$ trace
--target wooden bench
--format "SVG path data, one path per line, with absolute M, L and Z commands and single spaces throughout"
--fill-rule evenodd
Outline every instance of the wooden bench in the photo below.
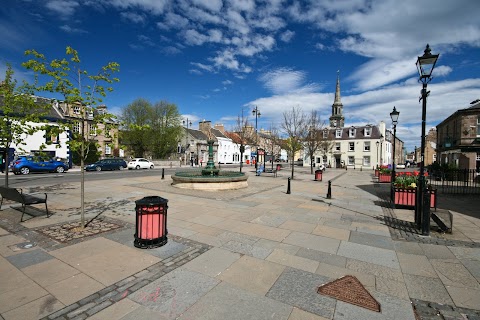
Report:
M 268 173 L 273 174 L 274 177 L 277 177 L 277 170 L 275 169 L 265 169 L 263 173 Z
M 44 203 L 45 205 L 47 218 L 50 216 L 47 205 L 47 195 L 45 192 L 45 196 L 40 197 L 40 196 L 29 194 L 22 193 L 22 189 L 20 189 L 5 187 L 0 186 L 0 194 L 2 198 L 0 202 L 0 210 L 3 203 L 4 198 L 5 199 L 17 202 L 22 204 L 22 213 L 21 222 L 23 222 L 23 218 L 25 211 L 27 205 L 31 205 Z

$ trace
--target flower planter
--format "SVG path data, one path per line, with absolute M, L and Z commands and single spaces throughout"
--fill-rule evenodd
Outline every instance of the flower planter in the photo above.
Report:
M 384 174 L 380 173 L 378 177 L 378 182 L 383 183 L 391 183 L 391 174 Z
M 415 188 L 408 189 L 402 188 L 396 188 L 395 186 L 394 191 L 394 204 L 396 205 L 409 206 L 414 207 L 416 203 L 416 193 L 417 189 Z M 432 208 L 436 208 L 436 190 L 434 189 L 427 189 L 427 193 L 431 194 L 430 195 L 430 207 Z

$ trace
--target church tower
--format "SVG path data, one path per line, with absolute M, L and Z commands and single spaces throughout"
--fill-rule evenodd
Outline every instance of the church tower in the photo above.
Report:
M 344 126 L 344 118 L 342 113 L 343 111 L 343 104 L 341 103 L 340 92 L 339 71 L 337 71 L 337 78 L 335 96 L 334 102 L 332 106 L 332 114 L 330 118 L 329 117 L 330 123 L 330 127 L 334 127 L 343 128 Z

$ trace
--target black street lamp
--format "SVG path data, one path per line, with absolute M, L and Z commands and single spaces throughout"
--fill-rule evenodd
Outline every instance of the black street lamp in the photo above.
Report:
M 258 149 L 258 117 L 262 116 L 261 115 L 260 111 L 259 111 L 257 106 L 255 106 L 255 107 L 252 111 L 252 113 L 255 117 L 255 137 L 256 151 L 255 170 L 256 171 L 257 171 L 259 158 Z
M 390 114 L 391 119 L 393 124 L 393 149 L 392 164 L 391 179 L 391 183 L 393 184 L 395 180 L 396 175 L 395 172 L 395 155 L 396 135 L 396 125 L 397 125 L 400 112 L 397 111 L 395 105 L 393 109 L 393 110 Z M 391 191 L 391 199 L 393 202 L 394 198 L 394 189 L 392 186 Z
M 187 165 L 187 154 L 188 136 L 188 128 L 192 126 L 192 122 L 187 118 L 185 122 L 185 120 L 183 120 L 183 125 L 186 126 L 186 137 L 185 152 L 185 165 Z
M 377 141 L 376 142 L 376 148 L 377 154 L 376 163 L 377 163 L 376 167 L 378 170 L 379 166 L 379 143 L 381 142 Z
M 415 222 L 419 225 L 421 220 L 422 234 L 428 236 L 430 231 L 430 199 L 426 191 L 426 182 L 424 173 L 425 137 L 426 115 L 426 108 L 427 98 L 429 94 L 427 90 L 427 84 L 432 80 L 431 75 L 438 59 L 439 55 L 432 55 L 430 47 L 427 43 L 423 56 L 418 57 L 416 64 L 419 74 L 419 82 L 422 82 L 423 86 L 421 92 L 420 100 L 423 100 L 422 109 L 422 123 L 421 144 L 420 167 L 420 171 L 417 201 L 417 206 L 415 216 Z

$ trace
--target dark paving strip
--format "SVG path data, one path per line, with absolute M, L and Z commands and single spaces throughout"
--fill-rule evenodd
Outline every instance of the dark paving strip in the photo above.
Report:
M 43 318 L 43 320 L 66 319 L 85 319 L 118 302 L 147 285 L 211 249 L 210 246 L 191 240 L 171 235 L 169 235 L 169 240 L 183 244 L 185 249 L 141 271 L 114 284 L 88 296 L 81 300 L 55 312 Z
M 415 299 L 411 299 L 412 305 L 416 314 L 418 315 L 419 319 L 425 320 L 436 319 L 434 320 L 447 319 L 472 320 L 476 320 L 480 319 L 480 310 L 476 310 L 457 307 L 431 302 Z

